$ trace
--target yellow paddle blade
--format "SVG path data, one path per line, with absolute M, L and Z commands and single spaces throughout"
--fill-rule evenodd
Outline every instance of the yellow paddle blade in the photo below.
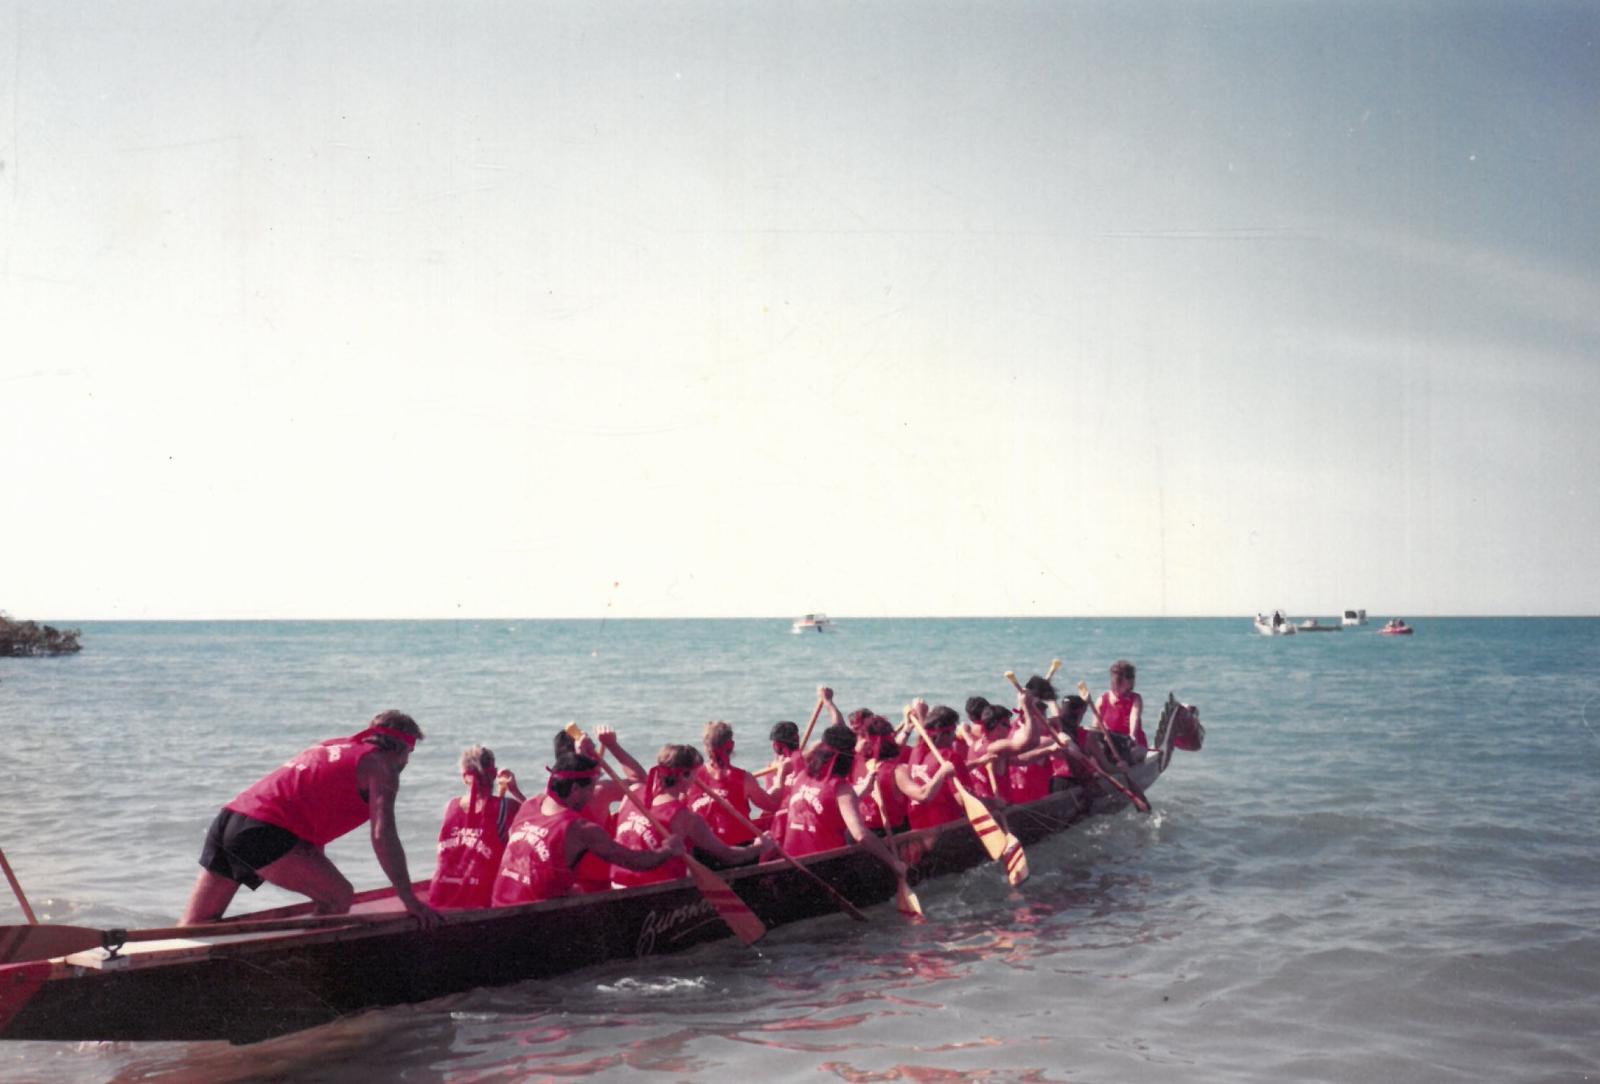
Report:
M 963 789 L 958 794 L 970 822 L 980 841 L 993 860 L 1000 861 L 1006 846 L 1006 835 L 995 821 L 981 801 Z
M 765 936 L 767 930 L 764 924 L 717 874 L 692 857 L 685 856 L 689 872 L 697 887 L 727 926 L 745 945 L 752 945 Z
M 906 881 L 902 879 L 897 886 L 896 904 L 897 910 L 902 914 L 911 918 L 920 919 L 924 917 L 920 902 Z

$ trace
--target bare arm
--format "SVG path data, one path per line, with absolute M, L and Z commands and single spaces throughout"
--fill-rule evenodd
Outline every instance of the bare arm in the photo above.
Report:
M 914 802 L 925 803 L 938 792 L 944 781 L 953 771 L 948 761 L 942 761 L 940 766 L 926 784 L 920 786 L 913 781 L 909 765 L 902 764 L 895 769 L 894 777 L 896 785 L 903 795 Z
M 842 713 L 833 700 L 833 689 L 819 685 L 818 692 L 831 718 L 833 725 L 844 725 L 846 721 Z
M 399 769 L 383 751 L 364 756 L 357 767 L 357 785 L 367 791 L 371 843 L 381 868 L 408 912 L 415 916 L 424 928 L 435 926 L 442 920 L 442 916 L 417 898 L 412 888 L 406 858 L 395 819 L 394 804 L 398 789 Z
M 904 877 L 906 869 L 905 865 L 879 837 L 866 828 L 855 793 L 847 787 L 841 787 L 836 792 L 839 812 L 847 833 L 863 848 L 890 867 L 898 877 Z
M 773 812 L 782 807 L 783 803 L 783 797 L 782 788 L 776 788 L 771 792 L 764 790 L 754 775 L 748 772 L 743 775 L 745 794 L 751 804 L 767 812 Z
M 504 795 L 508 795 L 520 804 L 526 801 L 526 797 L 520 790 L 514 773 L 508 769 L 501 769 L 496 776 L 496 785 L 499 792 Z
M 613 729 L 607 726 L 601 725 L 596 728 L 596 737 L 601 746 L 613 754 L 630 783 L 639 784 L 646 778 L 647 773 L 637 760 L 622 747 Z
M 573 868 L 585 850 L 604 861 L 638 872 L 653 870 L 672 858 L 683 853 L 682 839 L 671 835 L 664 847 L 656 850 L 634 850 L 616 842 L 599 826 L 587 821 L 573 823 L 568 829 L 566 836 L 566 855 L 569 868 Z
M 669 827 L 674 833 L 680 835 L 697 850 L 710 855 L 720 862 L 729 865 L 741 864 L 756 860 L 771 846 L 772 842 L 769 836 L 763 835 L 751 844 L 743 846 L 730 846 L 717 837 L 702 816 L 689 810 L 681 810 Z

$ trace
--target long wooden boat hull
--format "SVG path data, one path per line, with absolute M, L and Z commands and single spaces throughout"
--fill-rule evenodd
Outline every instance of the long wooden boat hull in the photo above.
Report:
M 0 1039 L 61 1041 L 258 1041 L 326 1023 L 362 1009 L 413 1003 L 473 988 L 546 978 L 609 961 L 674 952 L 729 936 L 728 930 L 688 879 L 671 883 L 508 908 L 451 913 L 444 926 L 418 931 L 387 888 L 358 895 L 350 926 L 129 944 L 113 955 L 100 948 L 50 960 L 0 966 Z M 725 872 L 732 889 L 771 927 L 838 912 L 837 904 L 821 887 L 780 861 Z M 895 837 L 900 853 L 922 879 L 958 872 L 990 860 L 967 821 L 960 821 Z M 1078 786 L 1006 812 L 1007 827 L 1026 845 L 1058 832 L 1092 812 L 1112 812 L 1127 805 L 1119 794 Z M 887 867 L 857 848 L 848 847 L 807 858 L 804 863 L 861 908 L 894 898 L 897 884 Z M 1155 781 L 1166 758 L 1154 753 L 1132 772 L 1142 789 Z M 311 909 L 303 905 L 250 914 L 251 919 L 307 916 Z

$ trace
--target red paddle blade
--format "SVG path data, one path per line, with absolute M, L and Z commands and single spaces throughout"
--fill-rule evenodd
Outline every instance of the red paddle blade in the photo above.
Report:
M 767 930 L 764 924 L 719 876 L 695 859 L 686 857 L 689 872 L 697 887 L 731 931 L 746 945 L 752 945 L 765 936 Z

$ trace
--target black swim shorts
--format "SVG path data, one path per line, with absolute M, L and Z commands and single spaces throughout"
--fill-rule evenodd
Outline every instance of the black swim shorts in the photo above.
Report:
M 208 828 L 199 862 L 203 868 L 254 890 L 260 886 L 262 880 L 256 871 L 286 855 L 301 840 L 286 829 L 260 821 L 223 807 Z

